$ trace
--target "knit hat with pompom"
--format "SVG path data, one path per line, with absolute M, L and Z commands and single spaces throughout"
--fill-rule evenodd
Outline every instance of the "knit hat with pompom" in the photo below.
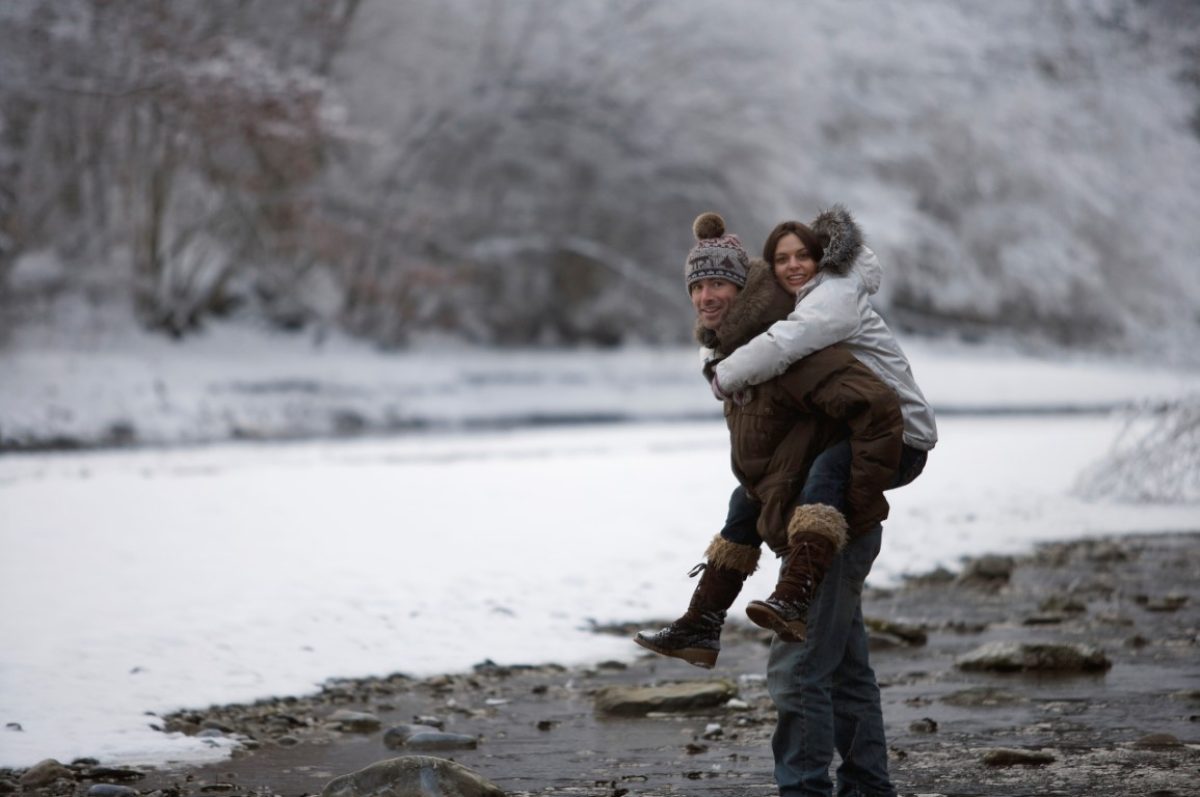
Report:
M 726 233 L 724 220 L 718 213 L 706 212 L 697 217 L 693 224 L 693 232 L 697 240 L 696 245 L 689 251 L 685 266 L 685 283 L 688 288 L 696 281 L 708 278 L 725 279 L 741 287 L 745 286 L 749 264 L 749 259 L 738 236 Z

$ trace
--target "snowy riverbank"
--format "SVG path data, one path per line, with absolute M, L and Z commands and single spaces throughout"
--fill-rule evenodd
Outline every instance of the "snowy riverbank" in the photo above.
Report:
M 133 332 L 58 340 L 46 334 L 15 341 L 0 353 L 0 451 L 126 445 L 173 445 L 236 440 L 284 440 L 373 435 L 422 430 L 456 430 L 621 420 L 690 420 L 720 417 L 720 409 L 701 382 L 693 348 L 586 351 L 510 351 L 434 348 L 404 353 L 384 353 L 362 342 L 334 337 L 319 345 L 307 336 L 268 334 L 247 326 L 219 326 L 183 343 Z M 1091 357 L 1040 359 L 1003 349 L 905 339 L 906 348 L 925 393 L 941 414 L 1028 411 L 1100 410 L 1200 393 L 1200 373 Z
M 115 418 L 129 418 L 165 443 L 185 443 L 222 395 L 240 412 L 290 418 L 290 402 L 256 404 L 263 392 L 221 393 L 218 385 L 311 379 L 397 402 L 413 414 L 442 419 L 452 429 L 373 439 L 17 454 L 0 456 L 0 604 L 20 609 L 0 614 L 0 723 L 20 725 L 0 732 L 0 766 L 93 754 L 108 762 L 200 760 L 225 754 L 220 742 L 156 732 L 145 713 L 307 692 L 329 677 L 405 672 L 414 675 L 461 671 L 487 657 L 501 663 L 577 663 L 636 655 L 629 641 L 591 634 L 590 621 L 634 621 L 677 614 L 693 586 L 685 575 L 719 525 L 730 488 L 727 436 L 688 352 L 418 355 L 390 358 L 362 349 L 293 350 L 218 335 L 154 358 L 145 353 L 15 357 L 21 381 L 4 380 L 4 413 L 44 433 L 62 420 L 32 397 L 69 409 L 80 434 Z M 920 481 L 896 493 L 874 585 L 986 551 L 1023 551 L 1036 542 L 1119 532 L 1184 531 L 1200 528 L 1197 506 L 1093 503 L 1076 496 L 1078 475 L 1107 455 L 1127 426 L 1122 413 L 945 415 L 939 445 Z M 987 411 L 1167 401 L 1197 389 L 1196 375 L 1095 363 L 1062 364 L 914 344 L 910 348 L 918 377 L 937 406 Z M 642 423 L 461 431 L 470 418 L 504 419 L 509 413 L 594 411 L 619 408 Z M 762 568 L 742 594 L 747 600 L 770 591 L 770 568 Z M 160 378 L 169 396 L 191 395 L 154 404 L 152 386 Z M 711 420 L 678 420 L 687 406 Z

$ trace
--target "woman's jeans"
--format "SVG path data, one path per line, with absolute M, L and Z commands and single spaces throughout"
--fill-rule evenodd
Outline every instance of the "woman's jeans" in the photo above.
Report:
M 852 456 L 850 442 L 846 440 L 829 447 L 812 462 L 804 487 L 794 504 L 824 503 L 845 512 L 845 491 L 850 479 Z M 739 484 L 730 497 L 725 525 L 721 531 L 721 536 L 733 543 L 760 546 L 762 541 L 756 530 L 760 505 L 749 497 Z M 922 473 L 928 456 L 927 452 L 904 445 L 896 479 L 889 489 L 907 485 Z
M 880 526 L 851 540 L 834 558 L 809 610 L 806 642 L 794 643 L 773 639 L 768 662 L 767 688 L 778 711 L 777 725 L 772 741 L 776 779 L 781 795 L 832 795 L 829 769 L 835 748 L 843 761 L 837 771 L 839 797 L 875 796 L 892 797 L 896 794 L 888 776 L 887 753 L 879 691 L 869 660 L 867 636 L 861 606 L 862 586 L 880 549 L 882 530 Z

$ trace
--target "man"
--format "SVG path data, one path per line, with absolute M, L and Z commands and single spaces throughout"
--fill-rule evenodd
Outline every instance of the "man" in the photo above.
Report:
M 812 557 L 819 556 L 826 577 L 807 599 L 807 640 L 799 643 L 775 637 L 768 664 L 768 687 L 780 715 L 772 743 L 780 795 L 832 794 L 828 770 L 835 746 L 844 761 L 838 771 L 839 793 L 895 795 L 888 776 L 879 692 L 868 660 L 861 606 L 862 585 L 879 548 L 887 504 L 882 492 L 894 482 L 902 444 L 903 424 L 897 394 L 840 346 L 832 346 L 800 360 L 783 374 L 725 402 L 733 469 L 741 485 L 733 492 L 726 526 L 710 545 L 688 612 L 661 632 L 638 635 L 636 642 L 654 651 L 710 667 L 715 662 L 721 625 L 745 578 L 754 570 L 762 540 L 783 560 L 780 582 L 771 598 L 791 599 L 811 587 Z M 728 355 L 792 310 L 792 301 L 763 261 L 750 262 L 736 236 L 726 235 L 721 217 L 704 213 L 693 226 L 698 242 L 689 255 L 684 277 L 698 318 L 697 337 L 717 359 Z M 852 452 L 847 499 L 835 513 L 814 512 L 804 493 L 809 465 L 823 450 L 846 439 Z M 820 550 L 793 545 L 794 539 L 814 537 L 828 541 Z

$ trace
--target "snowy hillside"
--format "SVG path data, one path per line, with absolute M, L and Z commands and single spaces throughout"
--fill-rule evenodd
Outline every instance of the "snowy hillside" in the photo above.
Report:
M 111 304 L 164 334 L 187 335 L 216 316 L 233 314 L 283 327 L 335 328 L 390 345 L 407 345 L 431 331 L 483 345 L 533 346 L 683 342 L 689 316 L 679 277 L 695 213 L 720 209 L 754 252 L 773 223 L 842 201 L 855 212 L 888 271 L 878 305 L 902 329 L 986 339 L 999 335 L 1195 364 L 1200 354 L 1200 56 L 1194 42 L 1200 4 L 1175 0 L 813 2 L 785 5 L 769 0 L 639 3 L 577 2 L 568 14 L 548 0 L 325 3 L 219 2 L 148 7 L 83 0 L 16 0 L 0 10 L 0 174 L 7 186 L 0 215 L 0 346 L 11 328 L 37 322 L 53 300 Z
M 1106 1 L 988 3 L 935 0 L 889 4 L 831 1 L 802 3 L 785 14 L 770 0 L 751 0 L 733 12 L 718 2 L 669 2 L 630 10 L 602 2 L 578 5 L 568 20 L 535 1 L 506 5 L 502 23 L 465 1 L 419 11 L 380 4 L 363 8 L 363 28 L 342 61 L 349 105 L 401 151 L 410 141 L 412 124 L 438 112 L 449 113 L 464 134 L 427 144 L 431 161 L 448 165 L 425 185 L 437 209 L 428 222 L 448 238 L 527 237 L 549 252 L 568 234 L 605 244 L 674 291 L 695 212 L 712 207 L 724 212 L 755 252 L 770 226 L 782 218 L 811 219 L 820 208 L 838 200 L 853 208 L 889 269 L 882 307 L 916 329 L 952 328 L 982 335 L 1001 327 L 1076 345 L 1142 346 L 1180 336 L 1195 342 L 1200 291 L 1200 148 L 1195 121 L 1200 103 L 1192 32 L 1200 23 L 1196 4 Z M 441 53 L 395 45 L 424 37 L 440 41 Z M 467 141 L 478 114 L 485 115 L 489 135 Z M 400 81 L 408 101 L 380 103 Z M 514 259 L 504 265 L 518 276 L 530 267 Z M 469 222 L 483 209 L 487 224 Z

